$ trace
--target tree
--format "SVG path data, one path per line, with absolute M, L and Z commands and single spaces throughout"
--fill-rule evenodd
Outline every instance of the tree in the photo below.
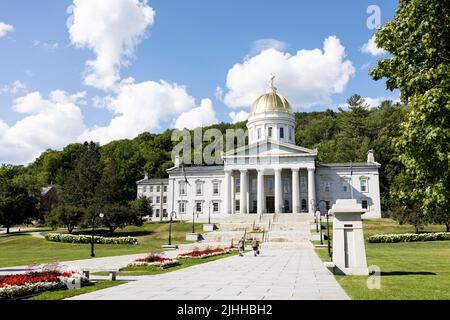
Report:
M 61 198 L 62 203 L 73 206 L 87 208 L 92 205 L 96 187 L 101 177 L 102 167 L 101 161 L 100 148 L 98 144 L 91 142 L 84 142 L 82 149 L 77 152 L 77 157 L 71 170 L 67 172 L 63 181 Z
M 99 221 L 102 225 L 108 228 L 111 234 L 118 228 L 123 228 L 129 225 L 133 225 L 138 226 L 142 225 L 142 220 L 138 214 L 127 206 L 122 205 L 118 204 L 108 204 L 101 207 L 100 211 L 97 211 L 94 207 L 90 215 L 91 220 L 94 214 L 99 214 L 99 212 L 103 213 L 104 217 Z
M 130 206 L 141 219 L 146 216 L 150 216 L 152 215 L 153 209 L 149 199 L 145 196 L 141 196 L 136 199 L 130 202 Z
M 0 224 L 5 226 L 8 234 L 10 231 L 10 227 L 23 222 L 28 218 L 36 217 L 37 213 L 36 206 L 37 200 L 31 196 L 26 188 L 15 186 L 10 183 L 2 183 L 0 190 Z
M 69 233 L 71 235 L 75 227 L 79 226 L 79 225 L 83 218 L 86 214 L 86 209 L 82 208 L 65 205 L 60 205 L 49 213 L 46 218 L 46 223 L 53 228 L 60 227 L 66 227 Z
M 401 136 L 393 141 L 401 163 L 411 178 L 415 188 L 408 188 L 406 193 L 400 190 L 392 196 L 409 198 L 403 202 L 404 209 L 412 210 L 417 204 L 430 217 L 440 210 L 447 217 L 450 209 L 450 164 L 449 160 L 450 140 L 450 58 L 450 24 L 448 20 L 450 13 L 450 2 L 438 0 L 401 0 L 395 17 L 380 29 L 376 36 L 376 44 L 391 53 L 392 57 L 380 60 L 371 74 L 375 80 L 386 78 L 386 85 L 389 90 L 399 89 L 402 101 L 409 105 L 410 110 L 401 128 Z

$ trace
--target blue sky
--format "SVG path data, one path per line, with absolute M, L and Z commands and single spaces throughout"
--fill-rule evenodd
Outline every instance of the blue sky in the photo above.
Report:
M 193 102 L 182 96 L 185 105 L 176 111 L 166 113 L 158 111 L 154 116 L 160 120 L 141 127 L 152 132 L 159 132 L 174 125 L 181 114 L 186 113 L 184 119 L 203 113 L 201 108 L 212 108 L 214 115 L 207 120 L 231 122 L 230 113 L 247 112 L 249 107 L 238 102 L 246 101 L 238 91 L 234 100 L 225 98 L 251 70 L 244 70 L 235 76 L 233 85 L 227 87 L 227 75 L 234 66 L 259 55 L 262 49 L 255 46 L 255 40 L 267 39 L 262 42 L 284 54 L 296 55 L 299 50 L 323 49 L 325 39 L 335 35 L 346 54 L 340 62 L 349 61 L 354 70 L 346 81 L 342 78 L 317 80 L 310 74 L 311 81 L 345 81 L 339 90 L 327 90 L 317 102 L 312 97 L 304 107 L 302 97 L 290 97 L 287 93 L 295 92 L 296 87 L 283 88 L 283 72 L 276 73 L 279 91 L 287 97 L 298 111 L 314 111 L 338 107 L 354 92 L 373 99 L 374 103 L 381 98 L 396 98 L 399 94 L 386 91 L 383 81 L 374 82 L 367 73 L 383 55 L 375 56 L 360 49 L 376 33 L 365 26 L 369 15 L 366 11 L 369 5 L 379 5 L 382 24 L 393 17 L 398 1 L 386 0 L 377 2 L 357 0 L 348 1 L 228 0 L 152 0 L 145 6 L 153 8 L 152 20 L 140 34 L 129 60 L 117 68 L 121 81 L 132 76 L 134 84 L 165 81 L 172 87 L 179 84 Z M 78 136 L 94 139 L 103 133 L 94 134 L 95 128 L 107 127 L 115 117 L 126 112 L 128 107 L 119 104 L 137 100 L 118 99 L 125 91 L 117 86 L 106 89 L 86 82 L 86 62 L 97 58 L 91 46 L 71 40 L 67 24 L 70 15 L 66 11 L 74 2 L 69 0 L 9 1 L 0 1 L 0 22 L 12 26 L 14 30 L 0 38 L 0 149 L 0 162 L 27 163 L 45 148 L 61 148 L 65 143 Z M 34 141 L 19 130 L 33 129 L 33 125 L 16 127 L 17 122 L 41 112 L 34 110 L 44 103 L 70 103 L 65 99 L 49 98 L 50 93 L 56 90 L 64 91 L 67 96 L 83 91 L 82 99 L 70 99 L 81 113 L 83 130 L 89 133 L 69 136 L 65 139 L 42 139 Z M 135 132 L 124 130 L 123 134 L 108 134 L 103 143 L 115 138 L 132 138 Z M 137 101 L 149 101 L 149 108 L 143 114 L 152 118 L 150 100 L 161 95 L 150 95 Z M 37 92 L 41 98 L 30 99 L 25 107 L 23 101 L 16 100 Z M 65 132 L 46 132 L 37 127 L 37 133 L 59 136 Z M 223 90 L 222 98 L 216 95 L 217 86 Z M 93 97 L 104 102 L 94 107 Z M 135 22 L 125 20 L 127 27 Z M 176 97 L 162 100 L 167 103 Z M 86 20 L 79 19 L 76 23 L 81 24 Z M 134 2 L 139 0 L 113 0 Z M 110 14 L 122 14 L 113 10 Z M 199 112 L 188 113 L 196 108 Z M 323 68 L 316 72 L 327 72 Z M 98 17 L 107 14 L 99 12 Z M 114 34 L 109 34 L 113 41 Z

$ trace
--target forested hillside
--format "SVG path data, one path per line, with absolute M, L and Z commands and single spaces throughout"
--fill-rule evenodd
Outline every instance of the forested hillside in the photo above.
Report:
M 108 190 L 111 203 L 126 203 L 136 198 L 136 181 L 142 178 L 146 171 L 152 178 L 166 177 L 166 170 L 172 166 L 171 153 L 174 144 L 171 140 L 172 130 L 167 130 L 160 134 L 143 133 L 131 140 L 120 140 L 101 146 L 95 143 L 73 144 L 67 146 L 61 151 L 48 150 L 31 164 L 24 167 L 3 166 L 1 176 L 14 169 L 14 181 L 24 187 L 37 189 L 41 186 L 52 183 L 58 186 L 61 200 L 74 206 L 89 207 L 98 189 Z M 332 162 L 365 161 L 368 149 L 374 149 L 376 160 L 382 164 L 380 173 L 383 210 L 387 210 L 389 186 L 395 173 L 399 170 L 391 143 L 391 138 L 399 135 L 399 125 L 405 115 L 405 108 L 389 101 L 384 102 L 377 108 L 370 110 L 361 97 L 355 95 L 348 99 L 349 108 L 345 110 L 307 113 L 296 113 L 297 124 L 296 131 L 296 143 L 301 146 L 319 150 L 319 162 Z M 232 125 L 223 123 L 204 128 L 203 131 L 212 128 L 219 129 L 223 134 L 228 129 L 245 128 L 245 122 Z

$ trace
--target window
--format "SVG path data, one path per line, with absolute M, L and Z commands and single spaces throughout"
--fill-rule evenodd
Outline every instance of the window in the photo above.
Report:
M 217 202 L 213 202 L 213 213 L 219 213 L 219 203 Z
M 160 213 L 160 209 L 156 209 L 156 211 L 155 209 L 156 217 L 159 217 Z
M 213 195 L 214 195 L 218 196 L 220 193 L 220 183 L 218 182 L 213 182 Z
M 257 138 L 258 140 L 261 139 L 261 128 L 258 128 L 257 131 Z
M 202 213 L 202 204 L 201 202 L 197 202 L 196 205 L 196 212 L 198 213 Z
M 361 188 L 361 192 L 368 192 L 368 188 L 367 179 L 362 179 L 360 180 Z
M 302 199 L 301 202 L 301 211 L 307 211 L 307 203 L 306 199 Z
M 149 197 L 149 200 L 150 204 L 153 204 L 153 197 L 151 197 L 153 196 Z
M 257 212 L 257 200 L 253 200 L 252 205 L 252 212 L 255 213 Z
M 343 184 L 343 192 L 347 192 L 346 193 L 350 191 L 350 179 L 344 179 Z
M 307 185 L 306 178 L 305 176 L 301 176 L 300 179 L 300 188 L 301 192 L 306 192 L 307 190 Z
M 181 182 L 183 183 L 180 183 L 179 188 L 180 192 L 180 196 L 186 195 L 186 187 L 185 182 Z
M 236 212 L 240 211 L 240 200 L 236 200 L 235 205 L 235 210 Z
M 146 193 L 147 189 L 147 187 L 145 186 L 143 186 L 143 193 Z
M 167 196 L 163 196 L 163 203 L 166 204 L 167 202 Z
M 240 178 L 236 178 L 236 193 L 239 193 L 240 191 Z
M 179 205 L 179 213 L 185 213 L 185 202 L 180 202 Z
M 282 126 L 280 129 L 280 139 L 284 139 L 284 129 Z
M 158 194 L 161 190 L 160 186 L 157 186 L 156 188 L 156 192 L 158 192 Z
M 163 217 L 167 217 L 168 215 L 167 214 L 167 210 L 165 209 L 163 209 Z
M 156 203 L 159 204 L 161 200 L 159 195 L 158 197 L 157 195 L 156 199 Z
M 268 188 L 269 192 L 273 192 L 274 188 L 273 182 L 273 178 L 269 178 L 268 181 Z
M 153 191 L 153 186 L 148 187 L 150 188 L 150 192 L 152 193 Z
M 272 137 L 272 133 L 273 129 L 274 128 L 270 127 L 268 129 L 268 137 L 271 138 Z
M 293 128 L 289 127 L 289 141 L 292 141 L 292 129 Z
M 331 183 L 329 182 L 325 182 L 324 185 L 324 191 L 326 192 L 330 192 L 331 188 Z
M 163 192 L 167 192 L 168 189 L 166 185 L 165 187 L 164 185 Z
M 252 179 L 251 186 L 253 194 L 254 193 L 257 191 L 257 179 Z
M 203 191 L 203 183 L 201 181 L 197 181 L 199 182 L 196 182 L 196 195 L 202 195 Z
M 284 193 L 288 193 L 290 192 L 289 189 L 289 181 L 288 179 L 284 179 L 283 182 L 283 191 Z
M 362 208 L 364 209 L 368 209 L 368 201 L 366 200 L 362 200 Z

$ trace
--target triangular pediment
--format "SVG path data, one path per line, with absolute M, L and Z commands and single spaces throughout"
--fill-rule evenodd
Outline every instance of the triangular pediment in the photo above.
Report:
M 262 156 L 267 155 L 287 155 L 310 156 L 317 156 L 317 150 L 313 150 L 291 144 L 286 143 L 282 143 L 268 139 L 262 141 L 241 147 L 235 150 L 232 150 L 224 154 L 224 157 L 240 156 L 247 155 L 258 155 Z

